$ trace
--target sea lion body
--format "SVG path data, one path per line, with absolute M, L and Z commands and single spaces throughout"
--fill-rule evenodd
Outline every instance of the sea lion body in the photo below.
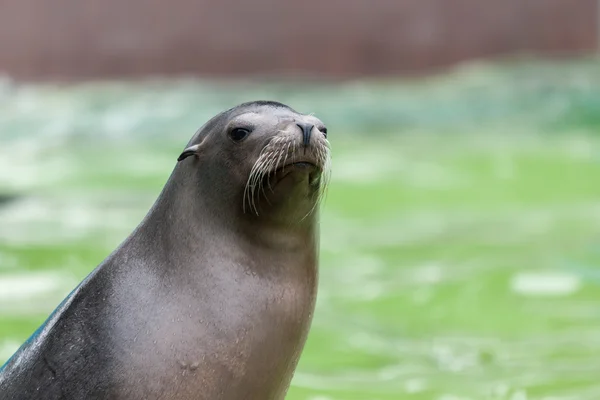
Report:
M 318 235 L 316 203 L 324 183 L 321 178 L 328 158 L 328 141 L 319 129 L 322 123 L 312 116 L 303 115 L 277 102 L 244 103 L 213 118 L 192 138 L 151 211 L 133 233 L 72 292 L 31 339 L 22 346 L 0 372 L 0 400 L 59 399 L 232 399 L 263 400 L 284 398 L 309 331 L 317 293 Z M 238 142 L 231 140 L 244 134 L 235 124 L 248 127 L 252 134 Z M 270 153 L 282 147 L 282 143 L 288 148 L 273 162 Z M 306 126 L 313 126 L 311 138 L 306 142 Z M 270 167 L 256 167 L 266 159 Z M 288 155 L 293 162 L 284 164 Z

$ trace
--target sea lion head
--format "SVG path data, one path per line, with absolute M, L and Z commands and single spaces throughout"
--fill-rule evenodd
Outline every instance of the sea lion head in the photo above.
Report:
M 186 184 L 195 186 L 198 190 L 198 197 L 213 201 L 204 202 L 215 212 L 229 213 L 238 217 L 284 222 L 300 222 L 314 215 L 326 188 L 330 174 L 330 146 L 327 137 L 327 129 L 323 122 L 314 116 L 300 113 L 281 103 L 268 101 L 256 101 L 242 104 L 221 113 L 210 120 L 195 134 L 179 157 L 177 169 L 187 177 Z

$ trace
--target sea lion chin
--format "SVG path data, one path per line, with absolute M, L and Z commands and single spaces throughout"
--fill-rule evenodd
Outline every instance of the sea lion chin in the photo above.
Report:
M 175 168 L 148 214 L 124 242 L 86 277 L 0 371 L 0 398 L 13 400 L 98 399 L 124 400 L 167 399 L 279 400 L 285 397 L 311 325 L 317 290 L 318 250 L 318 207 L 328 183 L 330 171 L 330 148 L 324 124 L 314 116 L 301 114 L 282 103 L 259 101 L 239 105 L 213 117 L 194 135 L 179 156 Z

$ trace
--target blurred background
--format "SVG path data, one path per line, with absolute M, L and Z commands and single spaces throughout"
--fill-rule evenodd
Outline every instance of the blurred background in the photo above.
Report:
M 459 400 L 499 399 L 596 400 L 600 398 L 600 140 L 599 0 L 339 0 L 302 2 L 209 0 L 142 1 L 4 0 L 0 4 L 0 302 L 0 365 L 46 318 L 62 299 L 133 230 L 149 209 L 174 166 L 176 157 L 195 130 L 214 114 L 246 100 L 265 99 L 281 101 L 304 113 L 314 113 L 327 124 L 333 149 L 333 182 L 322 210 L 321 276 L 318 302 L 312 330 L 288 396 L 291 400 L 410 399 Z

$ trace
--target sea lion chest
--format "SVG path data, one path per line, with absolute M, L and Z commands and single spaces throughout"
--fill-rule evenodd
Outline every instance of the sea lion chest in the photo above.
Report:
M 109 297 L 110 307 L 114 309 L 113 320 L 115 339 L 123 351 L 115 353 L 122 375 L 120 394 L 125 398 L 153 398 L 157 395 L 181 399 L 279 399 L 285 394 L 308 333 L 316 294 L 316 266 L 284 260 L 268 260 L 275 265 L 262 266 L 242 264 L 233 258 L 226 260 L 222 257 L 215 261 L 197 261 L 197 267 L 187 274 L 155 273 L 150 268 L 141 273 L 139 268 L 123 274 Z M 143 394 L 139 389 L 142 382 Z

